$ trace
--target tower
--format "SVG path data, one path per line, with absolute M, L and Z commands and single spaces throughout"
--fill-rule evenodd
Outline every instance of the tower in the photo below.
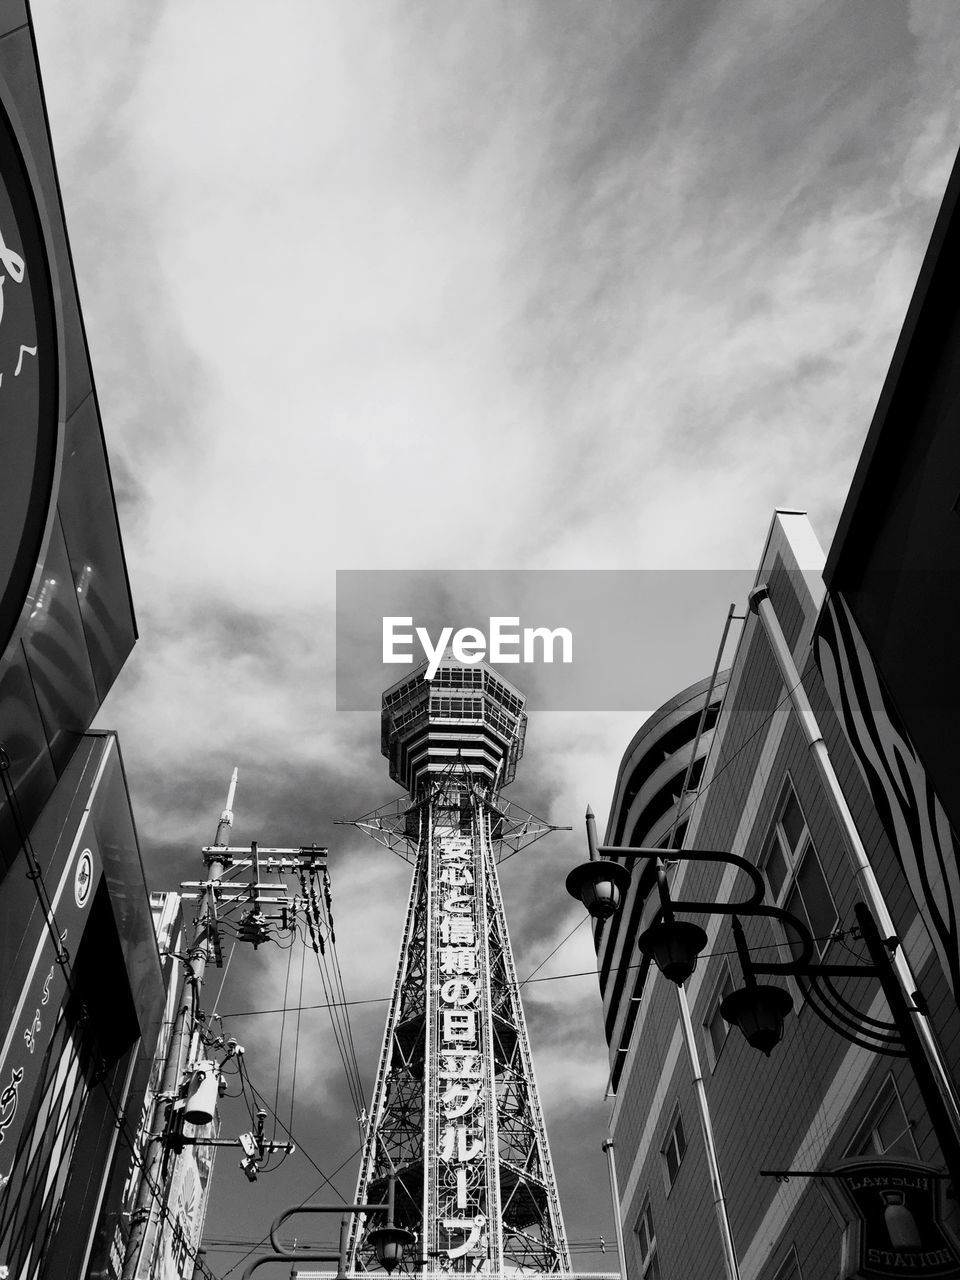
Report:
M 396 1223 L 417 1233 L 417 1269 L 433 1274 L 536 1275 L 569 1272 L 569 1258 L 496 869 L 505 849 L 515 853 L 552 828 L 500 798 L 500 789 L 512 780 L 523 749 L 526 720 L 523 697 L 485 664 L 463 665 L 446 654 L 430 682 L 421 668 L 386 691 L 382 709 L 382 752 L 389 759 L 390 776 L 407 790 L 406 799 L 357 823 L 414 862 L 413 881 L 366 1137 L 357 1193 L 357 1203 L 383 1201 L 391 1169 L 396 1173 Z M 377 1225 L 375 1217 L 358 1226 L 352 1244 L 353 1267 L 358 1271 L 378 1269 L 365 1232 Z

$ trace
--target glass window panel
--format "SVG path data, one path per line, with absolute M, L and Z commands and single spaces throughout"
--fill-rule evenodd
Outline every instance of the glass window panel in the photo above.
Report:
M 772 896 L 775 901 L 779 899 L 787 874 L 787 867 L 777 837 L 775 833 L 770 839 L 765 858 L 764 866 Z
M 675 1134 L 678 1151 L 678 1160 L 682 1159 L 686 1149 L 686 1141 L 681 1118 L 678 1113 L 675 1130 Z
M 715 1061 L 719 1055 L 725 1041 L 727 1033 L 727 1025 L 721 1016 L 718 1003 L 708 1024 L 708 1029 Z
M 811 936 L 815 936 L 802 898 L 796 884 L 794 884 L 783 905 L 785 910 L 796 917 L 810 932 Z M 784 926 L 784 931 L 794 959 L 799 959 L 802 954 L 802 949 L 794 930 Z M 814 955 L 818 954 L 819 949 L 815 947 Z
M 657 1254 L 654 1253 L 643 1273 L 644 1280 L 660 1280 L 660 1268 Z
M 100 701 L 95 684 L 77 597 L 58 520 L 54 522 L 37 593 L 33 600 L 33 607 L 24 625 L 23 645 L 55 768 L 60 772 L 73 752 L 79 736 L 87 730 L 98 709 Z
M 22 814 L 28 828 L 32 827 L 57 782 L 36 696 L 21 643 L 15 643 L 8 652 L 6 665 L 0 674 L 0 718 L 4 727 L 3 738 L 11 763 L 11 777 L 16 786 Z M 0 801 L 0 869 L 6 860 L 13 861 L 19 856 L 20 843 L 10 806 L 4 801 Z M 4 929 L 0 938 L 0 956 L 5 957 L 6 948 L 12 945 L 15 930 Z
M 891 1086 L 890 1091 L 892 1095 L 888 1104 L 879 1117 L 874 1128 L 875 1146 L 879 1154 L 902 1156 L 906 1158 L 916 1158 L 917 1151 L 910 1127 L 899 1097 Z
M 61 486 L 57 500 L 78 605 L 100 701 L 104 698 L 136 640 L 134 618 L 113 497 L 94 399 L 90 396 L 72 415 L 66 425 Z
M 805 822 L 795 795 L 791 790 L 780 819 L 780 823 L 790 851 L 795 855 L 805 827 Z
M 818 858 L 812 846 L 808 843 L 797 873 L 797 882 L 804 902 L 813 937 L 821 940 L 820 945 L 821 951 L 826 944 L 825 940 L 834 929 L 837 921 L 837 914 L 835 905 Z
M 640 1250 L 641 1258 L 645 1258 L 650 1251 L 652 1239 L 652 1221 L 649 1203 L 642 1212 L 636 1228 Z
M 718 1058 L 728 1033 L 729 1027 L 720 1014 L 720 1006 L 722 1002 L 734 990 L 732 975 L 727 967 L 721 985 L 717 992 L 707 1024 L 707 1029 L 713 1053 L 714 1061 Z
M 797 1257 L 796 1252 L 792 1251 L 790 1255 L 777 1271 L 775 1280 L 801 1280 L 801 1274 Z

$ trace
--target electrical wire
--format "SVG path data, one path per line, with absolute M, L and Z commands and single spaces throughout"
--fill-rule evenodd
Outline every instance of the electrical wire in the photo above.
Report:
M 528 983 L 538 983 L 585 977 L 597 977 L 597 969 L 590 969 L 540 977 L 533 977 L 574 933 L 574 929 L 532 972 L 528 977 L 515 984 L 518 990 Z M 283 1012 L 282 1008 L 238 1010 L 222 1015 L 223 1018 L 234 1018 L 272 1015 Z M 750 953 L 790 950 L 790 943 L 771 941 L 745 948 Z M 389 1003 L 391 997 L 385 996 L 344 1002 L 349 1007 Z M 736 948 L 701 953 L 700 960 L 737 955 Z M 316 1003 L 300 1006 L 303 1012 L 332 1008 L 331 1003 Z M 815 943 L 838 938 L 838 930 L 821 937 L 814 938 Z M 642 967 L 643 961 L 624 966 L 628 971 Z M 289 1008 L 288 1012 L 298 1011 Z
M 338 991 L 346 1009 L 346 997 L 333 924 L 332 905 L 332 896 L 328 871 L 324 867 L 323 897 L 330 929 L 329 940 L 334 963 L 334 969 Z M 365 1092 L 360 1071 L 351 1021 L 347 1012 L 345 1019 L 350 1048 L 351 1058 L 354 1068 L 360 1105 L 357 1112 L 358 1119 L 364 1111 Z
M 338 951 L 334 942 L 331 942 L 331 948 L 336 989 L 345 1012 L 344 1021 L 351 1063 L 356 1086 L 356 1093 L 359 1104 L 357 1113 L 358 1117 L 364 1109 L 365 1093 L 362 1080 L 351 1021 L 349 1016 L 343 980 Z
M 234 939 L 223 973 L 221 981 L 210 1017 L 211 1020 L 218 1016 L 217 1011 L 233 958 L 236 951 L 237 942 Z
M 323 1185 L 328 1185 L 340 1199 L 347 1203 L 337 1188 L 333 1186 L 331 1179 L 339 1169 L 329 1177 L 306 1150 L 280 1117 L 276 1117 L 279 1127 L 287 1136 L 289 1140 L 296 1145 L 297 1149 L 320 1176 L 323 1180 Z M 262 1108 L 272 1115 L 269 1102 L 250 1080 L 249 1073 L 244 1069 L 245 1077 L 255 1103 L 259 1103 Z
M 287 1013 L 288 997 L 293 950 L 292 945 L 287 948 L 287 962 L 284 989 L 284 997 L 283 1012 L 278 1047 L 276 1071 L 276 1086 L 274 1108 L 275 1118 L 279 1107 L 279 1098 L 281 1082 L 281 1074 L 284 1036 Z M 276 1119 L 271 1140 L 276 1140 Z
M 294 1121 L 295 1100 L 299 1052 L 302 1005 L 306 952 L 305 942 L 301 948 L 301 955 L 296 1027 L 292 1075 L 290 1103 L 290 1128 L 292 1128 Z
M 305 1205 L 327 1185 L 333 1186 L 330 1179 L 334 1177 L 354 1159 L 357 1155 L 361 1154 L 362 1148 L 356 1148 L 328 1178 L 323 1174 L 323 1181 L 299 1203 L 298 1208 Z M 224 1275 L 222 1280 L 227 1280 L 255 1251 L 263 1246 L 269 1238 L 269 1231 L 244 1254 Z
M 550 953 L 537 965 L 525 979 L 518 984 L 517 991 L 521 990 L 523 986 L 534 979 L 534 975 L 548 963 L 548 962 L 570 939 L 586 922 L 589 917 L 582 917 L 574 927 Z
M 807 672 L 803 673 L 796 685 L 789 689 L 775 705 L 770 714 L 763 719 L 754 731 L 747 736 L 734 753 L 723 758 L 723 763 L 714 771 L 708 782 L 699 787 L 688 802 L 676 814 L 676 823 L 694 808 L 701 798 L 725 771 L 729 768 L 755 737 L 767 727 L 782 706 L 790 701 L 793 693 L 801 686 L 808 675 L 812 674 L 814 668 L 810 668 Z
M 329 907 L 330 900 L 329 887 L 325 886 L 323 911 L 316 891 L 315 878 L 312 873 L 309 891 L 305 895 L 305 906 L 323 991 L 329 1011 L 334 1038 L 344 1071 L 352 1104 L 358 1119 L 364 1112 L 364 1091 L 348 1009 Z M 324 945 L 320 928 L 321 922 L 325 927 L 329 947 Z
M 323 989 L 330 1012 L 335 1041 L 345 1073 L 352 1104 L 358 1117 L 363 1110 L 363 1095 L 355 1053 L 351 1057 L 351 1043 L 352 1037 L 348 1030 L 346 1009 L 338 992 L 335 981 L 330 973 L 325 956 L 317 954 L 317 961 Z

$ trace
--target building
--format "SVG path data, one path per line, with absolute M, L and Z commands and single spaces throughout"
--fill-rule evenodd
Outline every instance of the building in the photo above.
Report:
M 604 843 L 668 847 L 673 832 L 672 847 L 681 847 L 686 834 L 688 793 L 695 793 L 712 740 L 728 676 L 725 671 L 712 683 L 704 679 L 676 695 L 651 715 L 628 745 L 619 770 Z M 652 884 L 640 876 L 633 879 L 621 912 L 595 927 L 601 994 L 604 1005 L 606 1038 L 611 1048 L 611 1090 L 616 1092 L 629 1048 L 646 977 L 646 967 L 633 952 L 640 914 Z
M 960 796 L 956 784 L 960 763 L 956 723 L 960 701 L 956 680 L 956 656 L 960 649 L 960 429 L 957 406 L 960 387 L 960 307 L 954 288 L 960 257 L 960 159 L 955 165 L 823 573 L 830 593 L 817 638 L 820 665 L 890 839 L 896 849 L 956 997 L 960 1000 Z
M 61 204 L 29 14 L 25 3 L 4 4 L 0 21 L 0 245 L 3 307 L 0 313 L 0 411 L 4 424 L 4 461 L 0 474 L 0 731 L 8 765 L 4 775 L 16 791 L 22 826 L 33 825 L 136 640 L 136 630 L 110 475 Z M 7 795 L 0 796 L 0 847 L 6 864 L 17 858 L 20 846 Z
M 553 1275 L 569 1273 L 569 1256 L 496 870 L 505 845 L 518 849 L 529 832 L 529 815 L 515 825 L 499 790 L 513 778 L 522 751 L 526 722 L 523 697 L 484 664 L 464 665 L 445 655 L 431 682 L 420 668 L 387 691 L 383 700 L 383 752 L 407 797 L 382 826 L 402 835 L 415 867 L 394 992 L 389 1012 L 357 1190 L 357 1202 L 384 1202 L 391 1168 L 396 1170 L 396 1225 L 415 1233 L 414 1269 L 432 1274 Z M 379 1269 L 374 1248 L 377 1219 L 371 1216 L 351 1241 L 351 1266 L 359 1271 Z
M 21 1280 L 106 1274 L 130 1152 L 129 1108 L 138 1106 L 160 1022 L 164 996 L 154 934 L 118 744 L 114 734 L 84 734 L 40 816 L 25 839 L 20 863 L 0 884 L 0 955 L 5 976 L 0 1001 L 2 1106 L 0 1110 L 0 1263 Z
M 674 987 L 652 966 L 630 970 L 643 976 L 642 985 L 606 980 L 605 995 L 612 1072 L 618 1072 L 610 1129 L 617 1158 L 628 1276 L 715 1278 L 729 1273 L 722 1246 L 721 1217 L 728 1223 L 743 1280 L 810 1280 L 841 1275 L 841 1254 L 850 1221 L 809 1174 L 831 1169 L 849 1156 L 881 1155 L 942 1166 L 941 1153 L 910 1067 L 903 1058 L 883 1056 L 828 1029 L 793 978 L 778 980 L 793 998 L 795 1012 L 785 1023 L 782 1041 L 767 1058 L 757 1054 L 720 1014 L 721 1001 L 742 983 L 729 915 L 699 913 L 686 916 L 704 927 L 707 945 L 685 988 L 724 1194 L 716 1212 L 694 1075 Z M 688 807 L 684 848 L 727 851 L 759 868 L 768 900 L 806 922 L 822 961 L 861 963 L 864 946 L 852 929 L 857 889 L 842 832 L 830 806 L 761 622 L 747 609 L 694 803 Z M 777 512 L 760 561 L 756 584 L 765 584 L 906 954 L 929 1006 L 931 1021 L 954 1077 L 960 1065 L 960 1022 L 944 968 L 814 660 L 815 631 L 823 599 L 822 554 L 803 513 Z M 742 872 L 720 863 L 678 861 L 669 874 L 671 897 L 709 903 L 743 900 Z M 790 940 L 774 920 L 744 919 L 750 955 L 769 958 L 790 953 Z M 649 923 L 658 898 L 652 893 L 638 915 L 633 905 L 610 971 L 639 963 L 635 937 Z M 872 980 L 846 976 L 835 983 L 840 997 L 881 1021 L 886 1007 Z M 615 835 L 624 808 L 619 785 L 608 832 Z M 627 1045 L 622 1038 L 628 1016 L 634 1021 Z M 794 1171 L 787 1181 L 762 1172 Z M 952 1257 L 938 1274 L 956 1274 Z
M 154 891 L 148 895 L 163 972 L 166 995 L 161 1028 L 156 1041 L 142 1113 L 136 1136 L 136 1157 L 130 1163 L 110 1253 L 110 1280 L 119 1280 L 123 1276 L 131 1225 L 141 1197 L 141 1187 L 149 1152 L 149 1134 L 163 1125 L 162 1095 L 165 1089 L 180 1087 L 179 1055 L 175 1032 L 181 1022 L 178 1015 L 185 999 L 184 978 L 180 957 L 187 951 L 188 941 L 180 894 Z M 150 1197 L 150 1216 L 139 1257 L 134 1260 L 132 1273 L 137 1280 L 192 1280 L 200 1246 L 216 1150 L 214 1146 L 188 1144 L 178 1153 L 171 1152 L 161 1197 Z M 219 1116 L 211 1126 L 184 1125 L 185 1136 L 217 1138 L 219 1130 Z
M 0 995 L 0 1266 L 20 1280 L 107 1275 L 133 1136 L 127 1116 L 138 1116 L 163 1008 L 163 981 L 118 741 L 114 735 L 87 731 L 137 636 L 110 475 L 65 226 L 28 6 L 19 0 L 0 7 L 0 420 L 3 424 L 3 464 L 0 468 L 0 961 L 4 978 Z

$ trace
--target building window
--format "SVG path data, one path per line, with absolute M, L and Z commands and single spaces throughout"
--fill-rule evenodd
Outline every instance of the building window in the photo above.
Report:
M 675 1111 L 667 1138 L 661 1150 L 663 1159 L 666 1178 L 666 1184 L 668 1192 L 674 1184 L 687 1146 L 679 1106 Z
M 795 1246 L 792 1246 L 788 1255 L 780 1265 L 774 1275 L 773 1280 L 802 1280 L 802 1274 L 800 1268 L 798 1255 Z
M 641 1270 L 642 1280 L 660 1280 L 660 1272 L 656 1249 L 656 1240 L 649 1197 L 645 1201 L 635 1227 L 641 1262 Z
M 720 1015 L 720 1006 L 723 1000 L 734 991 L 735 986 L 729 964 L 724 961 L 721 976 L 707 1010 L 703 1025 L 707 1054 L 711 1070 L 715 1067 L 727 1037 L 729 1026 Z
M 867 1117 L 847 1151 L 848 1157 L 881 1155 L 915 1160 L 919 1157 L 910 1122 L 906 1114 L 893 1077 L 887 1076 L 868 1112 Z
M 814 941 L 814 958 L 823 956 L 839 922 L 836 906 L 793 788 L 788 781 L 764 851 L 762 866 L 773 901 L 806 925 Z M 800 955 L 799 941 L 787 930 L 792 952 L 796 958 Z

